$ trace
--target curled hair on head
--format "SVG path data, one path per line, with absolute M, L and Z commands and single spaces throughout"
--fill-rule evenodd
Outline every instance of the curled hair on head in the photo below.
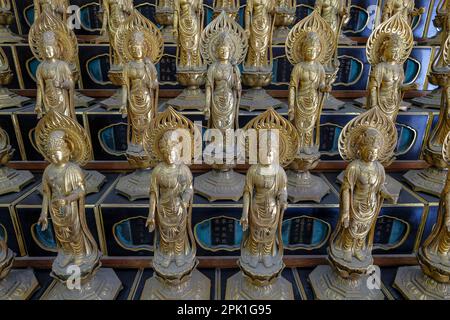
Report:
M 229 48 L 231 48 L 233 43 L 232 40 L 231 36 L 226 32 L 221 32 L 218 37 L 217 44 L 217 48 L 226 46 Z
M 319 35 L 315 32 L 311 32 L 313 31 L 306 33 L 305 37 L 303 41 L 303 47 L 306 47 L 318 45 L 321 49 L 321 43 Z
M 135 31 L 132 35 L 131 39 L 132 43 L 136 44 L 140 44 L 141 45 L 145 44 L 145 37 L 143 32 L 141 31 Z
M 54 150 L 60 150 L 64 148 L 66 148 L 70 149 L 69 145 L 69 141 L 66 138 L 66 133 L 62 130 L 56 130 L 51 132 L 49 138 L 48 143 L 48 147 L 47 147 L 49 151 Z
M 356 148 L 357 146 L 358 154 L 364 147 L 381 148 L 382 148 L 383 145 L 383 141 L 381 133 L 376 129 L 372 127 L 369 127 L 364 130 L 355 140 Z

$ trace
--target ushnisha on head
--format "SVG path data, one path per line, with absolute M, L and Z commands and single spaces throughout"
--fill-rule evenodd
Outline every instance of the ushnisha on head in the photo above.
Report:
M 56 130 L 51 133 L 48 142 L 48 146 L 47 150 L 49 154 L 50 161 L 54 164 L 63 164 L 68 162 L 70 158 L 71 149 L 70 148 L 68 142 L 66 138 L 66 133 L 61 130 Z
M 377 161 L 379 156 L 379 152 L 383 145 L 383 139 L 380 132 L 376 129 L 370 127 L 365 130 L 362 133 L 355 141 L 357 147 L 358 153 L 360 159 L 366 162 L 372 162 Z
M 43 33 L 43 37 L 42 41 L 44 52 L 46 58 L 49 59 L 57 58 L 57 57 L 59 53 L 58 44 L 57 40 L 56 35 L 53 31 L 47 31 Z
M 303 41 L 303 57 L 305 61 L 314 61 L 318 58 L 320 54 L 322 49 L 319 35 L 315 32 L 308 32 L 305 37 Z
M 388 62 L 396 62 L 396 63 L 400 62 L 401 56 L 404 49 L 404 42 L 400 36 L 396 34 L 393 34 L 386 38 L 383 42 L 381 46 L 381 52 L 383 60 L 383 61 Z
M 181 156 L 182 146 L 181 137 L 180 133 L 176 130 L 169 130 L 163 134 L 159 142 L 159 147 L 164 161 L 169 164 L 176 164 L 180 162 Z
M 142 59 L 144 55 L 145 49 L 145 37 L 143 32 L 141 31 L 137 31 L 132 34 L 130 42 L 131 50 L 131 55 L 132 55 L 134 59 Z
M 227 32 L 221 32 L 218 37 L 217 43 L 217 47 L 216 52 L 218 59 L 223 61 L 228 60 L 230 59 L 232 47 L 233 47 L 233 43 L 231 38 L 228 34 Z

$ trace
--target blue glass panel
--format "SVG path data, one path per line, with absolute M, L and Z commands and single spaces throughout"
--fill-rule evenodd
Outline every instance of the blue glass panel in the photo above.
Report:
M 56 241 L 55 239 L 53 225 L 49 222 L 48 227 L 45 231 L 41 231 L 41 226 L 37 224 L 33 224 L 32 228 L 34 229 L 33 232 L 36 238 L 35 240 L 39 242 L 41 246 L 50 250 L 55 250 L 57 247 Z

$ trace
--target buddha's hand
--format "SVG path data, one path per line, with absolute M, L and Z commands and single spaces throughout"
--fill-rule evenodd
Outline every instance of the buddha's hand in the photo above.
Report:
M 242 225 L 242 230 L 245 231 L 248 229 L 248 217 L 242 217 L 240 221 L 241 227 Z
M 41 214 L 38 221 L 38 225 L 42 226 L 41 227 L 41 231 L 43 231 L 47 230 L 48 226 L 48 219 L 46 214 L 42 213 Z
M 155 219 L 153 217 L 149 217 L 146 222 L 146 225 L 144 225 L 148 228 L 149 232 L 153 232 L 155 228 Z
M 342 223 L 344 227 L 344 228 L 348 228 L 349 226 L 349 213 L 347 212 L 348 213 L 344 213 L 342 217 Z

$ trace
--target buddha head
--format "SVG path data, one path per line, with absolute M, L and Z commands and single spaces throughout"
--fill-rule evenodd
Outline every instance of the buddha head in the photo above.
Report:
M 217 58 L 222 61 L 225 61 L 230 59 L 232 47 L 233 43 L 231 38 L 226 32 L 222 32 L 219 36 L 216 45 L 217 45 L 216 52 Z
M 365 162 L 373 162 L 377 160 L 379 156 L 379 152 L 382 147 L 383 141 L 382 143 L 382 138 L 381 134 L 377 129 L 373 128 L 368 128 L 357 138 L 356 143 L 358 150 L 359 158 Z
M 69 161 L 71 152 L 68 142 L 66 138 L 66 133 L 61 130 L 56 130 L 52 132 L 51 131 L 48 143 L 48 153 L 51 163 L 58 165 L 66 163 Z
M 401 56 L 401 54 L 404 49 L 404 42 L 401 37 L 395 34 L 385 39 L 381 46 L 381 53 L 384 61 L 387 62 L 393 62 L 397 63 L 400 62 Z
M 320 54 L 322 49 L 320 39 L 317 33 L 313 32 L 308 32 L 305 37 L 303 41 L 303 57 L 304 61 L 314 61 L 318 58 Z
M 145 49 L 145 37 L 143 32 L 141 31 L 137 31 L 133 33 L 130 43 L 130 52 L 133 58 L 133 59 L 138 60 L 142 59 L 144 55 Z
M 170 130 L 165 132 L 161 138 L 159 143 L 159 147 L 164 161 L 168 164 L 176 164 L 181 161 L 182 145 L 182 135 L 176 130 Z
M 44 54 L 46 59 L 52 59 L 57 58 L 57 57 L 59 53 L 58 45 L 56 37 L 56 34 L 52 31 L 48 31 L 43 34 L 43 48 Z

